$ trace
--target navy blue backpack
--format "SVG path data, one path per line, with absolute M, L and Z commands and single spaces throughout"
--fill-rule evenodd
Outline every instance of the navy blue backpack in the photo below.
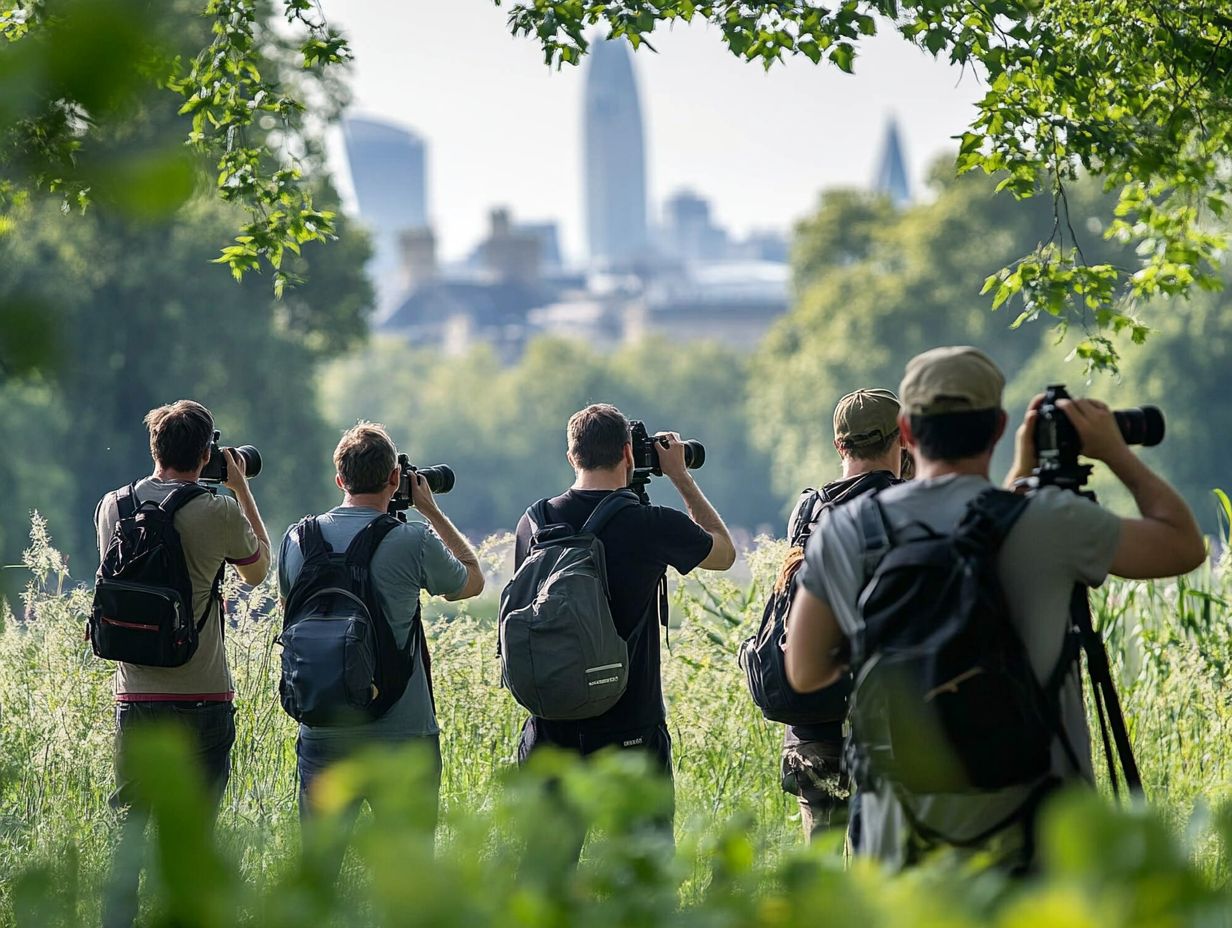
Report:
M 287 597 L 282 635 L 282 673 L 279 687 L 282 706 L 293 719 L 313 727 L 358 724 L 381 718 L 403 695 L 414 671 L 416 647 L 424 646 L 425 671 L 429 667 L 418 604 L 406 645 L 400 648 L 370 581 L 370 564 L 378 545 L 401 522 L 385 513 L 373 519 L 354 538 L 344 553 L 334 552 L 323 538 L 316 517 L 307 517 L 293 528 L 305 561 Z

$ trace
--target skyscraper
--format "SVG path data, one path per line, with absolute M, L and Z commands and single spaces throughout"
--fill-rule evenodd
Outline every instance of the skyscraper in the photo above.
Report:
M 911 199 L 911 192 L 900 138 L 896 121 L 892 116 L 887 122 L 884 138 L 873 181 L 873 188 L 875 192 L 886 195 L 897 208 L 907 205 Z
M 399 296 L 399 235 L 406 230 L 421 229 L 427 225 L 426 192 L 426 147 L 424 141 L 410 130 L 374 119 L 349 117 L 344 120 L 343 127 L 350 172 L 361 219 L 373 235 L 374 255 L 369 267 L 378 295 L 378 314 L 387 311 Z
M 628 263 L 643 253 L 647 243 L 645 156 L 642 119 L 635 76 L 628 44 L 625 40 L 598 39 L 591 44 L 584 93 L 584 181 L 588 251 L 592 263 L 604 266 L 617 266 Z

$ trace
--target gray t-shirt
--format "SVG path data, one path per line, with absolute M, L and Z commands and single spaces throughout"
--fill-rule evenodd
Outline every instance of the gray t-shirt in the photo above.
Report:
M 1010 606 L 1011 619 L 1022 637 L 1037 676 L 1043 683 L 1052 673 L 1060 657 L 1069 618 L 1070 597 L 1075 582 L 1097 587 L 1105 579 L 1120 538 L 1120 518 L 1077 494 L 1051 487 L 1038 490 L 1004 541 L 998 560 L 999 575 Z M 825 511 L 808 544 L 799 580 L 811 593 L 829 605 L 845 635 L 852 637 L 863 625 L 856 602 L 865 583 L 859 513 L 861 502 Z M 910 525 L 916 521 L 945 534 L 953 530 L 971 499 L 992 484 L 984 477 L 950 474 L 940 478 L 912 481 L 883 491 L 878 498 L 895 535 L 919 531 Z M 916 797 L 911 808 L 926 826 L 958 840 L 975 836 L 1012 813 L 1027 798 L 1028 786 L 975 795 Z M 862 793 L 861 852 L 901 867 L 910 830 L 901 806 L 889 788 Z M 1053 771 L 1062 778 L 1091 780 L 1090 743 L 1078 674 L 1071 673 L 1061 691 L 1061 723 L 1083 769 L 1076 771 L 1059 741 L 1053 747 Z M 985 847 L 995 854 L 1012 853 L 1022 842 L 1022 828 L 1009 828 Z
M 392 530 L 377 548 L 371 563 L 371 579 L 399 646 L 405 648 L 422 589 L 433 595 L 455 595 L 463 588 L 467 577 L 466 569 L 425 522 L 411 521 Z M 379 740 L 397 740 L 439 733 L 421 655 L 417 653 L 415 670 L 402 698 L 381 718 L 361 725 L 317 728 L 301 725 L 299 737 L 316 741 L 348 741 L 358 737 Z M 324 540 L 335 551 L 344 551 L 358 532 L 382 512 L 370 507 L 339 506 L 317 517 Z M 279 560 L 279 589 L 284 601 L 302 566 L 303 554 L 289 529 L 283 540 Z

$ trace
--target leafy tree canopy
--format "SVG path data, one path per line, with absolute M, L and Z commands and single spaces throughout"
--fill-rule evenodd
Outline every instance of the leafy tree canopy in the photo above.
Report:
M 577 63 L 588 47 L 587 30 L 596 25 L 637 45 L 647 44 L 659 23 L 700 20 L 714 24 L 733 54 L 768 67 L 795 54 L 851 72 L 863 40 L 890 29 L 928 53 L 970 69 L 986 86 L 974 120 L 961 135 L 958 171 L 980 170 L 998 176 L 1001 187 L 1022 198 L 1049 193 L 1052 205 L 1033 246 L 990 271 L 985 286 L 996 307 L 1013 298 L 1021 305 L 1020 321 L 1053 316 L 1062 328 L 1077 324 L 1082 334 L 1073 350 L 1093 368 L 1115 368 L 1122 336 L 1140 344 L 1149 332 L 1141 306 L 1148 299 L 1221 286 L 1216 264 L 1227 237 L 1213 225 L 1231 203 L 1225 156 L 1232 138 L 1232 16 L 1221 5 L 1193 0 L 847 0 L 824 4 L 800 0 L 515 0 L 508 5 L 511 31 L 540 41 L 548 64 Z M 1115 216 L 1101 234 L 1131 247 L 1132 261 L 1099 260 L 1072 209 L 1068 190 L 1082 171 L 1097 174 L 1117 197 Z

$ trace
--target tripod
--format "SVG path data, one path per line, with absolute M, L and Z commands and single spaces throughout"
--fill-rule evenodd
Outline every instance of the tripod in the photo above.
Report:
M 1126 787 L 1132 793 L 1143 795 L 1143 785 L 1128 733 L 1119 697 L 1113 679 L 1105 643 L 1102 636 L 1092 625 L 1088 588 L 1080 582 L 1073 587 L 1070 604 L 1071 632 L 1086 655 L 1088 673 L 1091 679 L 1093 699 L 1099 723 L 1105 758 L 1114 795 L 1119 799 L 1121 794 L 1116 767 L 1118 758 Z M 1094 492 L 1083 489 L 1092 471 L 1092 465 L 1080 465 L 1075 462 L 1067 462 L 1059 466 L 1040 468 L 1025 482 L 1030 494 L 1042 486 L 1058 486 L 1097 502 Z

